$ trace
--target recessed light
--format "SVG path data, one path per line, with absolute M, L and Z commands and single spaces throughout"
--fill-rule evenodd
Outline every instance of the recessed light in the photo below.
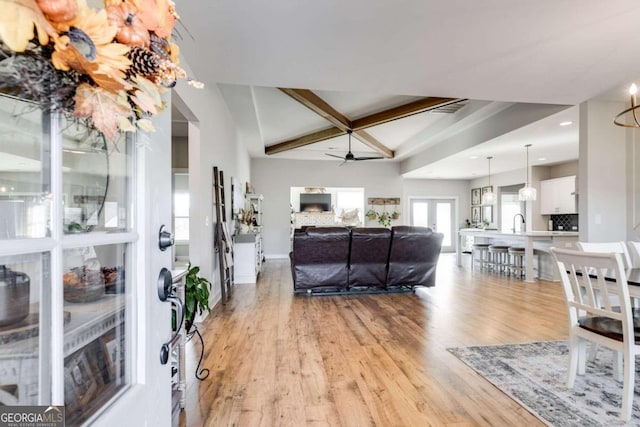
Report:
M 326 149 L 330 150 L 334 150 L 338 148 L 336 147 L 329 147 Z
M 545 161 L 548 159 L 545 157 L 541 157 L 536 160 L 540 161 Z
M 568 126 L 574 123 L 571 121 L 564 121 L 560 123 L 560 126 Z
M 468 158 L 472 159 L 476 159 L 479 157 L 477 156 L 471 156 Z

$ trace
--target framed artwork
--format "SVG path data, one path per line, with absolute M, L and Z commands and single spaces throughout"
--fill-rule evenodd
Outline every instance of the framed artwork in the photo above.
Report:
M 485 221 L 489 223 L 493 223 L 493 207 L 492 205 L 482 206 L 482 219 L 483 223 Z
M 111 378 L 116 378 L 120 372 L 120 365 L 122 358 L 120 346 L 115 333 L 115 328 L 101 337 L 100 340 L 105 357 L 108 370 Z
M 486 187 L 482 187 L 482 191 L 481 193 L 483 197 L 484 195 L 484 194 L 489 192 L 493 192 L 493 186 L 484 186 Z
M 471 222 L 472 224 L 476 224 L 480 223 L 481 207 L 479 206 L 473 206 L 471 209 L 471 216 L 472 220 Z
M 471 204 L 473 205 L 477 205 L 481 204 L 481 188 L 475 188 L 471 190 Z
M 70 360 L 65 363 L 65 394 L 68 394 L 65 398 L 65 405 L 76 407 L 82 407 L 87 405 L 95 396 L 98 386 L 86 354 L 84 350 L 80 350 Z

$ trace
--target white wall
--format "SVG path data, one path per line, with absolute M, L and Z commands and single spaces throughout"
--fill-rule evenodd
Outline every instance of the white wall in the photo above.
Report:
M 202 89 L 196 89 L 180 81 L 174 90 L 173 102 L 180 111 L 189 121 L 189 160 L 190 214 L 190 242 L 189 253 L 192 264 L 201 266 L 201 274 L 213 282 L 212 303 L 220 299 L 219 273 L 217 269 L 218 262 L 213 250 L 213 237 L 216 218 L 213 205 L 212 177 L 213 165 L 224 171 L 225 185 L 225 198 L 227 202 L 227 219 L 230 220 L 231 192 L 230 180 L 232 176 L 242 181 L 250 180 L 250 159 L 242 143 L 238 138 L 236 128 L 222 97 L 216 85 L 207 85 Z
M 580 240 L 593 242 L 627 240 L 627 189 L 626 166 L 627 140 L 624 128 L 612 124 L 613 117 L 627 107 L 622 103 L 588 101 L 580 104 L 579 159 L 579 216 Z
M 265 257 L 286 257 L 290 250 L 290 187 L 363 187 L 365 191 L 365 199 L 371 197 L 402 197 L 402 178 L 399 174 L 399 162 L 355 162 L 339 167 L 337 162 L 327 161 L 306 161 L 282 159 L 251 159 L 251 182 L 255 188 L 256 192 L 264 195 L 263 210 L 264 227 L 263 234 Z M 400 219 L 396 223 L 401 225 L 406 217 L 403 211 Z M 366 222 L 370 227 L 378 223 Z
M 496 200 L 493 205 L 493 222 L 488 226 L 491 228 L 499 228 L 500 220 L 500 213 L 497 207 L 497 203 L 500 194 L 499 189 L 500 187 L 516 185 L 520 184 L 524 186 L 525 176 L 525 168 L 515 170 L 493 175 L 491 177 L 491 184 L 496 195 Z M 467 205 L 466 218 L 470 218 L 471 216 L 470 193 L 472 188 L 480 188 L 488 185 L 488 177 L 482 177 L 470 181 L 468 190 L 469 196 L 469 205 Z M 531 209 L 528 205 L 527 220 L 527 227 L 531 227 L 531 218 L 529 218 Z

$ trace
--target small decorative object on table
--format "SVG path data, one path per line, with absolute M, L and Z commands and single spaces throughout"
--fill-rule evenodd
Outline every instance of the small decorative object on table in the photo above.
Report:
M 253 228 L 255 221 L 255 213 L 252 205 L 249 209 L 241 209 L 238 216 L 239 222 L 239 233 L 244 234 L 251 232 Z
M 63 276 L 64 292 L 64 300 L 70 302 L 76 302 L 81 303 L 95 301 L 104 296 L 105 292 L 105 286 L 103 277 L 101 271 L 89 269 L 86 265 L 73 268 Z

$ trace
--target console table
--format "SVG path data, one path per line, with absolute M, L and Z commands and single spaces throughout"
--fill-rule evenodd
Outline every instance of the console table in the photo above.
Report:
M 261 270 L 263 257 L 262 241 L 262 237 L 261 233 L 247 233 L 245 234 L 237 234 L 234 238 L 234 283 L 256 283 L 257 277 Z

